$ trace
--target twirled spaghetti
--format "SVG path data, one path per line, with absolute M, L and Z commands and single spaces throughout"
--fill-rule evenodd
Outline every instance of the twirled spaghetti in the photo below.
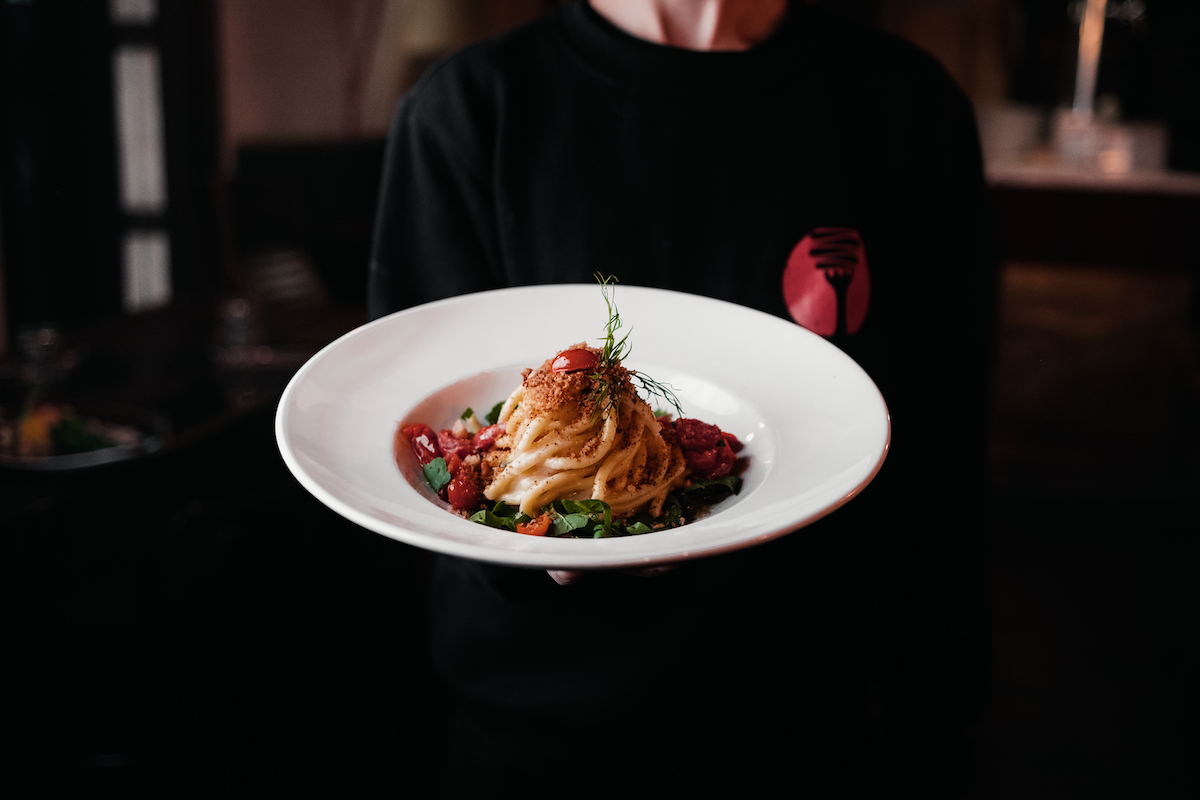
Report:
M 688 464 L 671 427 L 662 427 L 649 406 L 633 389 L 629 372 L 617 362 L 604 363 L 600 351 L 580 343 L 564 353 L 576 354 L 591 353 L 593 359 L 581 358 L 589 367 L 572 369 L 555 367 L 562 354 L 545 362 L 538 370 L 526 370 L 521 384 L 511 393 L 497 418 L 506 431 L 483 456 L 484 497 L 516 506 L 524 513 L 536 517 L 541 508 L 558 499 L 606 501 L 616 518 L 643 512 L 658 518 L 668 493 L 683 482 Z
M 743 446 L 734 435 L 699 420 L 684 418 L 677 398 L 669 387 L 621 365 L 630 351 L 628 336 L 617 337 L 622 323 L 610 293 L 614 279 L 597 276 L 609 313 L 601 349 L 581 343 L 560 352 L 536 369 L 525 369 L 520 385 L 488 414 L 485 428 L 470 408 L 450 427 L 435 432 L 426 422 L 401 422 L 393 444 L 397 459 L 406 448 L 419 460 L 427 483 L 454 511 L 475 522 L 524 534 L 595 538 L 646 533 L 686 524 L 708 507 L 739 491 L 741 482 L 734 466 L 746 463 L 735 455 Z M 657 416 L 635 389 L 635 383 L 650 396 L 660 397 L 681 414 L 679 419 Z

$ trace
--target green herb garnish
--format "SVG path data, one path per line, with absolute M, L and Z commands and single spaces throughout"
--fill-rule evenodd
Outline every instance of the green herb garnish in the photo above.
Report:
M 595 273 L 594 277 L 599 283 L 608 310 L 608 314 L 600 359 L 600 369 L 591 375 L 597 396 L 597 414 L 615 407 L 620 402 L 619 392 L 614 389 L 610 372 L 631 354 L 632 346 L 628 340 L 630 331 L 617 338 L 623 324 L 615 300 L 616 277 Z M 631 379 L 647 395 L 660 397 L 672 406 L 679 416 L 683 416 L 682 408 L 671 387 L 635 370 L 627 370 Z
M 696 513 L 705 507 L 713 505 L 741 491 L 741 479 L 735 475 L 697 482 L 688 487 L 672 491 L 668 496 L 661 515 L 653 519 L 647 514 L 638 514 L 623 520 L 613 519 L 610 505 L 600 500 L 556 500 L 541 509 L 541 513 L 551 515 L 551 526 L 546 535 L 561 538 L 606 538 L 645 534 L 653 531 L 678 527 L 693 519 Z M 498 501 L 492 507 L 478 511 L 470 517 L 470 521 L 496 528 L 515 531 L 517 524 L 527 522 L 533 519 L 514 506 Z
M 739 493 L 743 481 L 738 475 L 727 475 L 722 477 L 697 481 L 689 486 L 674 490 L 672 494 L 676 496 L 680 504 L 686 511 L 694 510 L 701 507 L 714 505 L 730 496 Z
M 439 492 L 451 481 L 452 477 L 447 467 L 445 460 L 441 457 L 437 457 L 422 466 L 425 478 L 431 487 L 435 492 Z
M 488 424 L 496 424 L 498 421 L 499 415 L 504 405 L 505 401 L 501 401 L 493 406 L 493 407 L 488 413 L 485 418 Z
M 525 514 L 520 512 L 518 508 L 502 502 L 498 502 L 490 508 L 482 509 L 469 517 L 470 521 L 496 528 L 505 529 L 516 532 L 516 525 L 529 522 L 532 518 Z
M 606 277 L 596 272 L 594 276 L 600 285 L 603 297 L 607 306 L 608 316 L 600 361 L 603 367 L 610 367 L 615 366 L 631 353 L 631 346 L 628 342 L 628 332 L 618 340 L 616 336 L 622 325 L 619 311 L 615 303 L 615 285 L 618 281 L 614 275 Z

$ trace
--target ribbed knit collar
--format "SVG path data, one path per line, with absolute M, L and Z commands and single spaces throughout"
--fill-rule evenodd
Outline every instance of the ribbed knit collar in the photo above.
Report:
M 560 10 L 558 17 L 560 31 L 570 48 L 590 66 L 616 81 L 648 90 L 689 91 L 701 92 L 747 81 L 757 75 L 768 75 L 795 57 L 806 22 L 800 18 L 809 16 L 809 10 L 802 2 L 791 2 L 784 19 L 776 30 L 765 40 L 745 51 L 696 51 L 653 43 L 636 37 L 615 26 L 583 0 L 578 1 Z

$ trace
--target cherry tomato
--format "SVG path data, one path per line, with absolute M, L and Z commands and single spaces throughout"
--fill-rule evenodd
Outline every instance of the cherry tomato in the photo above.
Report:
M 458 437 L 449 429 L 443 429 L 437 432 L 437 440 L 439 448 L 444 456 L 448 456 L 453 453 L 458 455 L 460 459 L 475 452 L 471 438 L 462 438 Z
M 446 498 L 452 507 L 459 510 L 472 510 L 478 507 L 482 502 L 482 494 L 473 475 L 461 474 L 449 482 L 446 487 Z
M 422 465 L 426 464 L 442 455 L 437 442 L 437 438 L 430 426 L 423 423 L 415 423 L 403 427 L 401 431 L 409 443 L 412 450 Z
M 688 464 L 698 476 L 704 479 L 717 478 L 729 474 L 736 460 L 736 456 L 731 448 L 726 446 L 718 446 L 700 450 L 685 450 L 685 456 Z
M 495 444 L 495 440 L 505 433 L 505 427 L 504 423 L 497 423 L 497 424 L 486 426 L 476 433 L 472 441 L 472 444 L 476 452 L 489 449 Z
M 725 446 L 719 446 L 713 449 L 717 452 L 717 466 L 708 477 L 713 478 L 721 477 L 730 473 L 737 460 L 736 454 L 731 447 Z
M 583 349 L 573 349 L 564 351 L 556 356 L 551 365 L 551 370 L 555 372 L 571 372 L 595 368 L 599 362 L 597 356 L 589 350 Z
M 731 448 L 735 454 L 741 451 L 745 445 L 734 435 L 730 433 L 722 431 L 721 435 L 725 442 L 727 447 Z
M 458 475 L 457 474 L 462 465 L 462 460 L 457 452 L 451 452 L 444 457 L 447 469 L 452 476 Z
M 696 473 L 702 477 L 708 477 L 707 473 L 712 470 L 717 466 L 717 461 L 716 448 L 710 448 L 701 450 L 686 450 L 685 455 L 688 466 Z
M 552 520 L 548 514 L 542 514 L 525 523 L 518 523 L 516 527 L 516 531 L 522 534 L 538 536 L 544 536 L 548 531 Z
M 705 450 L 715 447 L 722 437 L 722 433 L 719 427 L 705 423 L 699 420 L 685 418 L 678 420 L 674 423 L 680 446 L 685 450 Z

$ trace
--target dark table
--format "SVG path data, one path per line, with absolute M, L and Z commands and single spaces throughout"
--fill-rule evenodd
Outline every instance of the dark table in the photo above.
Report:
M 17 707 L 9 729 L 20 734 L 22 774 L 48 796 L 192 797 L 240 796 L 257 787 L 291 794 L 368 797 L 386 793 L 425 796 L 437 754 L 432 733 L 441 696 L 427 667 L 423 601 L 428 562 L 425 554 L 347 523 L 306 493 L 282 464 L 272 431 L 275 405 L 291 369 L 224 371 L 211 358 L 211 309 L 174 309 L 174 315 L 116 321 L 75 342 L 81 353 L 77 373 L 55 392 L 84 406 L 147 408 L 170 421 L 169 444 L 154 454 L 87 469 L 60 471 L 0 469 L 0 511 L 17 634 L 9 649 L 18 666 Z

